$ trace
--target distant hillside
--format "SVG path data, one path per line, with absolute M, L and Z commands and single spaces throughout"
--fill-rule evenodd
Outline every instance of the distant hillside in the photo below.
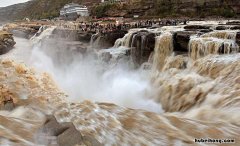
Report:
M 128 2 L 121 4 L 113 5 L 115 4 L 103 4 L 96 6 L 93 10 L 93 14 L 99 16 L 99 17 L 104 16 L 118 16 L 131 17 L 134 15 L 138 15 L 147 17 L 151 16 L 164 17 L 206 17 L 210 16 L 215 17 L 221 16 L 222 17 L 235 17 L 240 16 L 240 0 L 127 0 Z
M 13 5 L 6 7 L 0 8 L 0 20 L 1 22 L 10 21 L 15 19 L 19 19 L 17 18 L 22 14 L 20 13 L 28 7 L 26 6 L 32 3 L 30 0 L 30 2 L 22 3 Z
M 220 16 L 225 17 L 239 17 L 240 13 L 240 0 L 128 0 L 124 3 L 119 4 L 109 4 L 111 3 L 100 4 L 101 0 L 33 0 L 23 4 L 19 4 L 0 9 L 0 21 L 8 20 L 21 19 L 25 17 L 36 19 L 49 18 L 53 18 L 59 16 L 59 11 L 64 5 L 68 3 L 73 2 L 86 5 L 90 7 L 91 13 L 92 15 L 100 17 L 110 16 L 114 16 L 133 17 L 133 15 L 138 15 L 146 17 L 155 17 L 153 16 L 162 17 L 206 17 L 211 16 L 216 17 Z
M 0 9 L 0 21 L 9 21 L 17 19 L 21 19 L 25 17 L 33 18 L 34 19 L 51 18 L 59 16 L 59 10 L 66 4 L 71 2 L 75 2 L 77 3 L 86 5 L 90 7 L 101 2 L 101 0 L 32 0 L 30 1 L 25 3 L 19 4 L 17 4 L 3 8 Z
M 68 3 L 73 2 L 86 5 L 88 6 L 92 6 L 95 4 L 100 2 L 102 0 L 33 0 L 33 3 L 32 3 L 25 8 L 22 12 L 22 16 L 27 16 L 31 18 L 41 19 L 42 18 L 51 18 L 59 16 L 59 11 L 64 5 Z

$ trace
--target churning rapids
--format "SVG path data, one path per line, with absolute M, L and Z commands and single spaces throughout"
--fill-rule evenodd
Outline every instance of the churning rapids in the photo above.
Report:
M 182 54 L 174 52 L 173 37 L 174 32 L 185 29 L 181 26 L 170 26 L 154 29 L 132 29 L 122 38 L 117 40 L 113 48 L 100 50 L 93 49 L 90 44 L 85 54 L 76 51 L 74 47 L 66 49 L 66 42 L 52 37 L 55 26 L 44 28 L 40 33 L 29 40 L 21 38 L 15 38 L 16 44 L 15 48 L 6 54 L 1 56 L 0 71 L 1 103 L 8 99 L 13 99 L 16 108 L 11 111 L 0 111 L 0 145 L 7 146 L 40 146 L 73 145 L 140 146 L 205 145 L 225 145 L 221 143 L 196 143 L 194 139 L 200 139 L 235 140 L 227 145 L 240 145 L 240 60 L 239 47 L 236 41 L 236 33 L 240 30 L 216 30 L 204 34 L 191 36 L 188 46 L 188 53 Z M 138 59 L 133 47 L 135 43 L 142 46 L 146 40 L 145 36 L 141 36 L 142 43 L 138 44 L 135 40 L 138 31 L 155 33 L 155 49 L 144 62 Z

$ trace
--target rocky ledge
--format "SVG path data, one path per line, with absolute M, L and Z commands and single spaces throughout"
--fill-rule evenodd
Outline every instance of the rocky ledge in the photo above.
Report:
M 49 24 L 50 23 L 36 22 L 18 22 L 16 23 L 10 23 L 4 26 L 4 30 L 5 30 L 12 33 L 15 36 L 29 39 L 37 33 L 41 27 L 42 26 L 48 26 Z
M 5 31 L 0 31 L 0 54 L 3 54 L 10 50 L 16 43 L 13 38 L 13 35 L 12 34 Z

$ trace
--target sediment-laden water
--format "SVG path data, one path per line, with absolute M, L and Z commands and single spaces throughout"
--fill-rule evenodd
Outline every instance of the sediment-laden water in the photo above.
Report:
M 38 130 L 48 123 L 46 115 L 54 115 L 60 126 L 65 123 L 72 123 L 76 131 L 71 131 L 71 127 L 66 130 L 66 134 L 69 130 L 71 137 L 77 136 L 82 142 L 76 142 L 76 137 L 71 141 L 81 145 L 86 145 L 90 143 L 94 145 L 157 145 L 208 145 L 204 143 L 195 143 L 195 139 L 209 139 L 234 140 L 230 145 L 239 145 L 240 127 L 240 84 L 239 74 L 240 68 L 240 62 L 239 47 L 236 41 L 236 33 L 240 30 L 216 30 L 202 34 L 191 36 L 186 53 L 178 54 L 174 47 L 174 32 L 184 30 L 183 26 L 172 27 L 172 26 L 155 29 L 143 29 L 131 30 L 122 39 L 118 39 L 113 48 L 105 50 L 91 50 L 84 54 L 76 51 L 74 47 L 66 47 L 66 42 L 57 40 L 51 36 L 53 31 L 56 27 L 50 27 L 42 31 L 39 36 L 35 36 L 30 40 L 15 38 L 17 43 L 14 49 L 1 57 L 0 71 L 1 93 L 1 103 L 7 100 L 13 100 L 14 105 L 7 105 L 17 107 L 12 111 L 0 111 L 1 145 L 62 145 L 66 143 L 68 136 L 63 134 L 47 135 L 46 131 Z M 155 42 L 154 49 L 140 54 L 133 48 L 152 48 L 146 44 L 151 36 L 149 32 L 154 34 Z M 211 145 L 222 145 L 219 141 Z M 137 70 L 135 63 L 140 64 Z M 149 54 L 147 60 L 144 54 Z M 147 63 L 150 68 L 144 68 Z M 139 56 L 144 58 L 138 61 Z M 125 52 L 130 51 L 130 56 Z M 141 31 L 141 35 L 135 33 Z

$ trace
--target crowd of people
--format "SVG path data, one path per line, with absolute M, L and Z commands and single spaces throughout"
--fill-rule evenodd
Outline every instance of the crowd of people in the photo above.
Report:
M 102 22 L 87 22 L 89 23 L 83 22 L 77 22 L 71 24 L 73 25 L 62 25 L 63 28 L 67 28 L 71 27 L 71 29 L 78 29 L 84 32 L 92 32 L 103 33 L 115 31 L 120 30 L 127 30 L 135 28 L 154 28 L 162 26 L 166 26 L 173 25 L 173 26 L 181 24 L 186 24 L 187 22 L 187 20 L 173 19 L 166 19 L 162 20 L 158 19 L 160 20 L 144 20 L 129 22 L 118 22 L 120 21 L 104 23 Z

